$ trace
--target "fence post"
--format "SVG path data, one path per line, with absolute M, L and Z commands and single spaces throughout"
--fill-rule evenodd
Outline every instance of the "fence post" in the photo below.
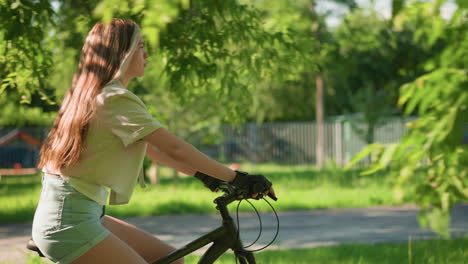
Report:
M 341 121 L 337 120 L 334 125 L 335 125 L 335 141 L 335 155 L 336 163 L 341 165 L 343 166 L 344 165 L 343 154 L 343 149 L 342 130 L 342 125 Z
M 344 121 L 343 129 L 344 139 L 345 144 L 344 145 L 344 164 L 346 164 L 350 161 L 351 157 L 350 149 L 349 144 L 351 144 L 351 126 L 349 121 Z

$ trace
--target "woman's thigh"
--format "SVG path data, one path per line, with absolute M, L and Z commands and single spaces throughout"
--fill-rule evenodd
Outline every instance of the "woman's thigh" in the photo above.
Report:
M 98 264 L 102 263 L 125 264 L 133 263 L 136 264 L 148 264 L 141 256 L 125 243 L 116 236 L 112 234 L 110 234 L 102 241 L 82 255 L 77 259 L 70 263 L 73 264 Z
M 149 263 L 152 263 L 161 258 L 167 255 L 171 252 L 175 250 L 175 248 L 160 240 L 151 234 L 132 225 L 124 221 L 118 219 L 111 216 L 106 215 L 103 224 L 106 228 L 123 241 L 132 248 Z M 183 263 L 183 259 L 181 259 L 175 263 L 179 264 Z

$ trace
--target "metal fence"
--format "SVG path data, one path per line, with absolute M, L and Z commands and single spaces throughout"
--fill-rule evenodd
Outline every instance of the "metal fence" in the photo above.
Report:
M 261 124 L 249 123 L 237 128 L 227 125 L 223 126 L 220 132 L 222 135 L 220 143 L 212 145 L 197 145 L 202 151 L 215 159 L 230 163 L 247 161 L 255 163 L 264 163 L 271 162 L 283 164 L 316 164 L 316 124 L 312 122 L 292 122 L 290 123 L 267 123 Z M 331 161 L 338 165 L 345 165 L 350 159 L 367 145 L 361 131 L 366 129 L 366 124 L 339 120 L 324 123 L 324 162 Z M 10 168 L 15 163 L 22 163 L 24 168 L 37 163 L 38 150 L 32 148 L 17 138 L 16 140 L 0 147 L 0 168 Z M 374 130 L 374 142 L 387 143 L 398 141 L 407 130 L 405 123 L 412 119 L 391 118 Z M 45 140 L 49 128 L 33 127 L 20 129 L 41 141 Z M 0 138 L 15 128 L 2 128 L 0 132 Z M 367 163 L 364 159 L 362 164 Z
M 240 128 L 235 128 L 228 126 L 222 127 L 223 142 L 211 148 L 202 145 L 201 149 L 211 156 L 227 162 L 236 162 L 249 161 L 255 163 L 261 163 L 270 162 L 286 164 L 316 164 L 316 122 L 295 122 L 293 123 L 274 123 L 256 124 L 252 123 L 246 124 Z M 365 123 L 350 122 L 340 120 L 324 123 L 324 162 L 331 161 L 338 165 L 343 165 L 349 162 L 353 156 L 363 149 L 367 145 L 363 132 L 368 128 Z M 375 128 L 373 135 L 373 142 L 389 143 L 398 141 L 407 130 L 405 123 L 413 119 L 392 118 Z M 368 161 L 364 160 L 360 163 L 365 165 Z

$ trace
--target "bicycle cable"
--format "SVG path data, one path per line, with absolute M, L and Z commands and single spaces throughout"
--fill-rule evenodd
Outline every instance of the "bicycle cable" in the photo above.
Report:
M 276 232 L 272 240 L 266 245 L 260 248 L 251 250 L 249 250 L 245 249 L 253 245 L 258 241 L 261 236 L 263 229 L 263 227 L 261 217 L 258 211 L 254 205 L 247 199 L 245 199 L 254 209 L 257 215 L 259 220 L 260 228 L 259 234 L 255 240 L 254 242 L 253 242 L 249 245 L 242 248 L 243 249 L 247 252 L 254 253 L 252 252 L 257 252 L 265 249 L 271 245 L 276 239 L 279 233 L 279 226 L 280 224 L 278 215 L 276 211 L 269 201 L 264 198 L 262 198 L 272 209 L 273 212 L 276 218 L 277 224 Z M 237 230 L 237 236 L 238 242 L 240 239 L 240 229 L 239 212 L 239 208 L 242 201 L 243 200 L 240 200 L 237 206 L 236 212 Z M 238 258 L 236 254 L 234 254 L 235 259 L 237 264 L 237 262 Z
M 248 248 L 253 245 L 258 241 L 261 236 L 262 232 L 262 221 L 260 215 L 258 211 L 255 207 L 250 201 L 246 200 L 251 206 L 255 211 L 259 220 L 260 229 L 257 237 L 250 245 L 242 247 L 245 249 Z M 239 209 L 241 202 L 240 200 L 236 209 L 237 226 L 238 228 L 237 236 L 237 240 L 240 240 L 239 221 Z

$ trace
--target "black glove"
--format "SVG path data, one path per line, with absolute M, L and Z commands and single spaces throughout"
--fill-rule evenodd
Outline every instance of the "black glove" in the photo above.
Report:
M 205 174 L 201 172 L 197 171 L 194 176 L 195 177 L 202 181 L 206 187 L 210 189 L 212 191 L 216 191 L 219 187 L 220 185 L 223 181 L 220 180 Z
M 262 193 L 268 190 L 272 187 L 272 183 L 262 175 L 252 175 L 245 172 L 237 171 L 234 180 L 230 183 L 234 186 L 239 189 L 246 190 L 249 197 L 256 193 Z M 276 197 L 271 193 L 268 194 L 272 199 L 276 200 Z

